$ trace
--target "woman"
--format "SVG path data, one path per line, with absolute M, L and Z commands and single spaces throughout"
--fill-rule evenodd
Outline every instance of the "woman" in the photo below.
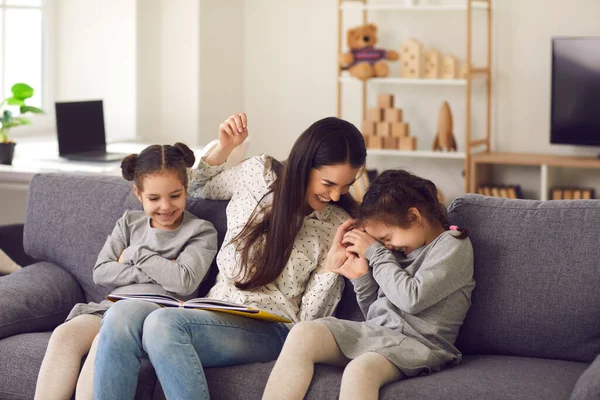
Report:
M 223 165 L 232 150 L 243 142 L 248 135 L 246 114 L 233 115 L 220 126 L 218 147 L 202 160 L 198 168 L 191 173 L 190 195 L 209 199 L 228 200 L 227 215 L 228 228 L 223 245 L 217 256 L 219 271 L 216 283 L 207 297 L 258 307 L 291 319 L 291 324 L 271 323 L 228 314 L 194 310 L 160 309 L 155 305 L 133 300 L 119 302 L 106 314 L 101 331 L 95 367 L 95 399 L 132 399 L 135 393 L 141 357 L 149 356 L 168 399 L 209 399 L 209 394 L 203 368 L 270 361 L 276 359 L 293 323 L 332 315 L 341 297 L 344 281 L 332 270 L 340 267 L 347 258 L 340 239 L 348 224 L 341 225 L 357 207 L 348 192 L 366 158 L 366 151 L 362 135 L 351 123 L 335 118 L 325 118 L 314 123 L 297 139 L 285 164 L 265 155 L 251 158 L 230 170 L 224 172 Z

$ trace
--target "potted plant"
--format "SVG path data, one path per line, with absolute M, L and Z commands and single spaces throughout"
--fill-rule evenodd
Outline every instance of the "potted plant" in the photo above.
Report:
M 30 125 L 31 121 L 21 115 L 29 113 L 40 114 L 45 113 L 42 109 L 30 106 L 25 104 L 26 99 L 31 98 L 34 93 L 34 89 L 25 83 L 17 83 L 11 87 L 12 96 L 5 99 L 0 105 L 0 164 L 11 165 L 14 152 L 15 143 L 9 139 L 8 135 L 9 129 L 15 127 L 23 125 Z

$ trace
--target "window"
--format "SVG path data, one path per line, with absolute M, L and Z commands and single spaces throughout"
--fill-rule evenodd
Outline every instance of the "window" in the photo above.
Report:
M 27 101 L 28 105 L 43 107 L 44 92 L 43 71 L 43 64 L 44 0 L 0 0 L 0 91 L 3 99 L 11 95 L 11 88 L 13 84 L 20 82 L 26 83 L 33 87 L 35 91 L 33 97 Z

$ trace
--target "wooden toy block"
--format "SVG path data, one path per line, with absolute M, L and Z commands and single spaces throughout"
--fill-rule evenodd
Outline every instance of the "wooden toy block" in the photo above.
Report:
M 383 120 L 383 110 L 379 108 L 367 108 L 365 117 L 365 121 L 374 122 L 382 122 Z
M 589 200 L 587 199 L 592 199 L 592 191 L 588 189 L 582 191 L 582 199 Z
M 383 139 L 385 138 L 378 136 L 369 136 L 368 139 L 368 144 L 369 144 L 368 148 L 377 149 L 382 149 L 383 147 Z
M 552 200 L 561 200 L 562 198 L 562 190 L 557 189 L 553 189 L 552 191 L 552 195 L 551 196 Z
M 582 197 L 582 191 L 578 189 L 574 189 L 576 190 L 573 190 L 573 199 L 578 200 L 580 200 Z
M 376 136 L 385 137 L 390 137 L 391 135 L 391 123 L 387 122 L 381 122 L 376 124 Z
M 441 79 L 456 79 L 458 75 L 458 69 L 457 60 L 453 57 L 449 55 L 442 56 L 442 64 Z
M 396 123 L 392 123 L 391 126 L 391 136 L 396 137 L 405 137 L 409 136 L 409 124 L 407 123 L 398 122 Z
M 393 123 L 402 122 L 403 114 L 401 109 L 385 109 L 384 112 L 384 121 L 389 123 Z
M 412 151 L 416 150 L 416 137 L 412 136 L 407 136 L 409 137 L 400 137 L 399 140 L 399 149 L 401 150 L 405 150 Z
M 573 191 L 570 189 L 565 189 L 563 192 L 563 197 L 565 200 L 569 200 L 573 199 Z
M 390 109 L 394 108 L 394 99 L 393 95 L 389 94 L 385 95 L 379 95 L 377 99 L 377 102 L 378 108 L 385 109 Z
M 423 77 L 423 45 L 414 39 L 410 39 L 402 43 L 400 56 L 401 64 L 401 71 L 400 76 L 403 78 L 417 79 Z
M 491 192 L 493 197 L 500 197 L 500 192 L 498 188 L 498 187 L 493 186 L 492 188 L 491 186 Z
M 367 121 L 363 121 L 362 124 L 362 129 L 361 133 L 364 135 L 375 135 L 376 132 L 375 131 L 376 124 L 375 122 Z
M 393 137 L 384 137 L 383 140 L 383 148 L 386 149 L 396 149 L 398 148 L 398 144 L 399 138 Z
M 424 78 L 431 79 L 440 79 L 441 59 L 441 54 L 435 49 L 431 49 L 425 52 L 424 71 Z

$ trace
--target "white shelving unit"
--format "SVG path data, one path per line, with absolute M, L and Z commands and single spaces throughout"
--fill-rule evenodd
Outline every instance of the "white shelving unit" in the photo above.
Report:
M 399 78 L 387 77 L 385 78 L 372 78 L 368 81 L 370 85 L 410 85 L 443 86 L 467 86 L 467 80 L 463 79 L 415 79 Z M 356 78 L 349 76 L 340 76 L 338 81 L 345 82 L 356 81 Z
M 366 111 L 367 86 L 398 85 L 411 85 L 434 86 L 459 87 L 465 90 L 465 111 L 464 152 L 456 153 L 449 153 L 418 150 L 414 151 L 407 151 L 380 149 L 369 149 L 367 154 L 382 156 L 410 157 L 415 158 L 459 160 L 463 162 L 464 168 L 464 182 L 465 192 L 470 191 L 471 167 L 471 156 L 474 150 L 490 152 L 491 110 L 491 70 L 492 0 L 464 0 L 464 5 L 406 5 L 400 0 L 396 3 L 374 4 L 369 4 L 368 0 L 338 0 L 338 53 L 342 53 L 342 21 L 344 12 L 362 12 L 363 25 L 368 23 L 368 12 L 464 12 L 466 19 L 466 64 L 470 66 L 465 79 L 406 79 L 398 77 L 374 78 L 362 82 L 362 120 Z M 472 87 L 475 82 L 484 82 L 487 94 L 486 98 L 485 133 L 484 139 L 472 139 L 471 130 L 471 105 Z M 486 65 L 481 67 L 474 67 L 472 57 L 473 12 L 483 10 L 487 19 L 487 52 Z M 338 117 L 342 117 L 341 96 L 342 86 L 346 83 L 356 81 L 338 66 L 337 91 Z
M 354 4 L 346 2 L 339 6 L 341 10 L 375 11 L 463 11 L 461 12 L 467 11 L 467 5 L 422 5 L 408 6 L 400 4 Z M 486 10 L 490 7 L 487 1 L 482 1 L 480 2 L 473 2 L 472 8 L 475 9 Z
M 407 151 L 403 150 L 381 149 L 368 149 L 367 151 L 368 155 L 385 156 L 392 156 L 396 157 L 399 156 L 413 158 L 425 158 L 438 159 L 459 160 L 464 162 L 466 156 L 465 152 L 453 152 L 431 151 Z

